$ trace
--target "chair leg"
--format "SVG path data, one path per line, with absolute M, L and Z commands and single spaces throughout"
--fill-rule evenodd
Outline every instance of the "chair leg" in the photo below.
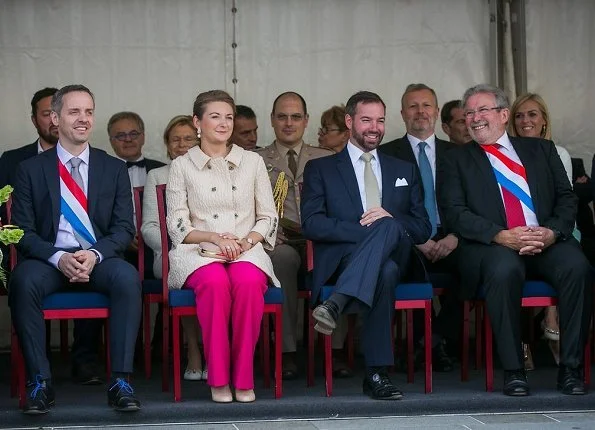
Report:
M 181 384 L 180 341 L 180 317 L 174 314 L 172 317 L 172 342 L 173 364 L 173 375 L 174 397 L 174 402 L 178 402 L 181 401 Z
M 315 350 L 315 338 L 314 323 L 314 319 L 312 315 L 312 311 L 308 309 L 308 338 L 307 377 L 307 386 L 313 386 L 314 384 Z
M 110 380 L 112 371 L 111 370 L 111 352 L 109 332 L 109 319 L 106 319 L 104 323 L 104 339 L 105 349 L 104 347 L 105 352 L 106 368 L 107 379 Z
M 396 338 L 394 344 L 400 347 L 402 346 L 403 336 L 403 326 L 402 313 L 398 310 L 395 311 L 396 325 Z M 397 354 L 400 354 L 400 351 L 397 351 Z
M 147 299 L 143 304 L 144 308 L 143 313 L 143 332 L 144 354 L 145 375 L 146 379 L 150 379 L 152 371 L 151 352 L 151 304 Z
M 333 384 L 332 359 L 332 339 L 330 335 L 323 335 L 324 345 L 324 358 L 325 374 L 326 396 L 331 398 L 332 394 Z
M 169 329 L 170 313 L 171 311 L 169 307 L 164 305 L 162 313 L 162 391 L 164 392 L 169 391 L 169 334 L 170 330 Z
M 282 308 L 280 304 L 274 313 L 275 317 L 275 398 L 277 399 L 281 398 L 282 394 L 282 383 L 283 385 L 282 376 L 282 335 L 283 331 L 282 326 L 283 326 L 282 319 Z
M 406 312 L 407 347 L 407 383 L 414 383 L 414 353 L 413 330 L 413 309 L 407 309 Z M 432 341 L 428 342 L 428 339 L 425 339 L 425 343 L 431 343 L 430 346 Z
M 64 361 L 68 360 L 68 320 L 60 320 L 60 344 L 61 356 Z
M 432 342 L 427 340 L 432 338 L 431 322 L 432 306 L 432 300 L 426 300 L 424 314 L 425 341 L 425 393 L 427 394 L 432 392 Z
M 484 318 L 483 316 L 485 332 L 485 353 L 486 375 L 486 391 L 491 392 L 493 391 L 494 374 L 493 359 L 493 340 L 491 323 L 487 312 L 484 312 Z
M 263 371 L 264 375 L 264 388 L 270 388 L 271 379 L 270 376 L 270 327 L 269 314 L 265 312 L 262 322 L 262 329 L 261 336 L 263 339 L 263 348 L 262 353 L 264 361 Z
M 357 315 L 353 314 L 348 316 L 348 322 L 347 345 L 347 363 L 350 369 L 354 370 L 354 352 L 355 348 L 354 341 L 354 336 L 356 321 L 356 316 Z
M 466 300 L 463 303 L 463 321 L 461 341 L 461 381 L 464 382 L 468 380 L 469 376 L 469 343 L 470 339 L 469 333 L 470 323 L 469 319 L 470 309 L 470 301 Z
M 475 366 L 476 370 L 481 369 L 482 365 L 482 356 L 483 352 L 482 347 L 482 324 L 481 326 L 482 319 L 485 314 L 483 303 L 475 302 L 475 322 L 476 342 L 475 346 L 476 354 Z

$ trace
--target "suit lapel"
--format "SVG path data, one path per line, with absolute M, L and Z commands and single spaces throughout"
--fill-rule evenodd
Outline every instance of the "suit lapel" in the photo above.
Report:
M 309 146 L 303 142 L 302 147 L 300 154 L 298 158 L 297 171 L 297 176 L 295 179 L 296 184 L 302 178 L 305 165 L 310 159 L 311 155 Z
M 364 212 L 359 191 L 357 180 L 351 160 L 346 146 L 337 156 L 337 168 L 341 177 L 342 177 L 346 189 L 353 203 L 354 207 L 359 208 L 359 214 Z
M 410 143 L 406 134 L 397 144 L 396 149 L 397 147 L 397 157 L 403 160 L 418 165 Z
M 61 214 L 60 193 L 60 182 L 58 170 L 58 158 L 56 149 L 54 148 L 43 153 L 43 158 L 42 167 L 44 176 L 48 187 L 52 208 L 52 216 L 53 230 L 57 235 L 60 215 Z
M 88 175 L 88 190 L 87 195 L 89 220 L 92 220 L 95 209 L 96 209 L 100 186 L 102 178 L 101 177 L 104 170 L 103 161 L 98 152 L 90 147 Z
M 539 177 L 538 176 L 537 168 L 534 163 L 535 158 L 533 149 L 537 147 L 537 144 L 533 145 L 529 142 L 522 143 L 523 141 L 510 136 L 509 138 L 522 164 L 526 171 L 527 179 L 532 201 L 534 202 L 538 201 L 538 195 L 539 181 L 534 181 L 531 179 Z M 536 214 L 539 220 L 539 214 L 537 213 L 538 207 L 535 203 L 533 204 Z
M 391 207 L 391 203 L 390 198 L 394 195 L 393 192 L 395 176 L 394 173 L 398 172 L 391 172 L 390 167 L 387 159 L 384 155 L 377 152 L 381 169 L 382 183 L 382 201 L 381 206 L 386 209 Z M 398 173 L 396 176 L 398 177 Z
M 487 188 L 487 194 L 493 197 L 485 201 L 494 201 L 496 205 L 504 223 L 506 226 L 506 214 L 501 194 L 491 163 L 490 163 L 486 154 L 477 143 L 473 141 L 469 145 L 469 150 L 474 161 L 484 177 L 484 182 Z

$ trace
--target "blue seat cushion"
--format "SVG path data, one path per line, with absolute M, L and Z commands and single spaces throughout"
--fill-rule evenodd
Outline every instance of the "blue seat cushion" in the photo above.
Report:
M 179 290 L 169 290 L 169 307 L 180 307 L 195 306 L 195 296 L 193 290 L 185 289 Z M 266 304 L 283 304 L 283 292 L 281 288 L 269 287 L 264 297 Z
M 44 298 L 43 303 L 43 310 L 59 310 L 76 309 L 109 308 L 110 305 L 108 296 L 95 292 L 56 292 L 58 293 L 53 293 Z
M 395 289 L 394 294 L 395 300 L 428 300 L 432 299 L 433 293 L 432 283 L 404 283 L 402 284 L 398 284 Z
M 433 294 L 432 284 L 428 283 L 405 283 L 403 284 L 398 284 L 394 294 L 396 300 L 427 300 L 432 298 Z M 321 288 L 321 300 L 324 301 L 330 297 L 334 291 L 334 286 L 326 285 Z
M 185 289 L 170 289 L 169 292 L 169 307 L 178 307 L 195 306 L 195 295 L 193 290 Z
M 553 287 L 547 283 L 542 281 L 525 281 L 523 288 L 523 297 L 557 297 L 557 294 Z
M 162 292 L 162 280 L 160 279 L 146 279 L 142 281 L 142 293 L 145 294 L 161 294 Z
M 281 288 L 273 287 L 269 287 L 266 292 L 264 296 L 265 304 L 283 304 L 284 298 L 283 294 L 283 290 Z
M 522 297 L 557 297 L 557 293 L 548 283 L 541 281 L 525 281 L 523 288 Z M 478 290 L 477 298 L 481 300 L 485 300 L 485 294 L 482 286 Z

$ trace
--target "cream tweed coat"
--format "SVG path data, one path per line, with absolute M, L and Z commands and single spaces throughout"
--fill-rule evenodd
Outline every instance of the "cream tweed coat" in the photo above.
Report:
M 180 289 L 184 284 L 188 276 L 201 267 L 214 262 L 221 265 L 220 260 L 199 256 L 197 244 L 182 244 L 183 239 L 193 230 L 221 233 L 228 232 L 242 238 L 252 231 L 260 233 L 265 239 L 265 243 L 259 243 L 239 257 L 237 261 L 251 262 L 262 270 L 277 288 L 281 286 L 274 273 L 271 261 L 265 250 L 272 250 L 275 243 L 278 224 L 278 217 L 264 160 L 258 154 L 247 151 L 234 144 L 226 158 L 210 158 L 197 146 L 193 147 L 184 155 L 172 160 L 166 193 L 167 207 L 167 225 L 173 247 L 169 253 L 170 267 L 168 282 L 170 289 Z

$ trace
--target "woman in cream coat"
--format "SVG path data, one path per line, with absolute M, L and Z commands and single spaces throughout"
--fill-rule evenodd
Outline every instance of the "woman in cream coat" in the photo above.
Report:
M 274 275 L 271 261 L 264 249 L 273 249 L 276 237 L 278 218 L 264 161 L 259 155 L 230 144 L 235 106 L 233 99 L 225 91 L 213 90 L 198 95 L 194 104 L 193 120 L 198 132 L 200 143 L 172 162 L 167 188 L 167 224 L 173 247 L 169 254 L 170 263 L 169 288 L 189 288 L 195 292 L 197 316 L 202 330 L 205 355 L 209 368 L 207 383 L 211 386 L 212 399 L 217 402 L 229 402 L 233 400 L 230 383 L 235 387 L 235 399 L 240 402 L 255 401 L 253 370 L 254 351 L 259 334 L 264 305 L 264 294 L 270 282 L 279 287 L 279 282 Z M 211 257 L 202 249 L 221 255 Z
M 161 258 L 162 254 L 161 245 L 161 236 L 158 215 L 156 185 L 166 184 L 169 176 L 170 165 L 151 170 L 147 175 L 143 200 L 143 217 L 141 231 L 146 244 L 154 251 L 153 275 L 157 279 L 162 279 L 162 271 Z M 178 115 L 171 119 L 165 129 L 163 138 L 167 149 L 168 157 L 172 160 L 185 154 L 192 147 L 198 143 L 196 136 L 197 131 L 192 121 L 192 117 L 188 115 Z M 184 380 L 206 380 L 208 375 L 206 365 L 203 371 L 201 355 L 198 342 L 198 323 L 195 317 L 181 317 L 187 344 L 187 367 L 184 373 Z

